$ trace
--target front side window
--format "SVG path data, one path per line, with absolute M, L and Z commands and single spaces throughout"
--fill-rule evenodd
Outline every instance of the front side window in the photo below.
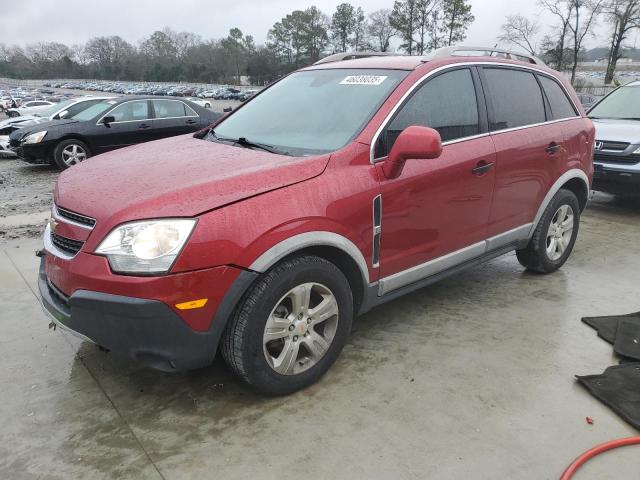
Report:
M 589 111 L 589 117 L 596 119 L 598 118 L 640 120 L 640 86 L 627 86 L 619 88 L 602 100 Z
M 487 82 L 488 95 L 493 108 L 493 117 L 490 123 L 490 131 L 495 131 L 542 123 L 546 121 L 544 102 L 540 87 L 533 73 L 513 69 L 485 68 L 484 72 Z
M 336 69 L 309 70 L 297 72 L 285 78 L 268 89 L 221 122 L 215 129 L 215 137 L 209 134 L 208 139 L 235 139 L 244 138 L 251 142 L 264 144 L 293 155 L 311 155 L 331 152 L 342 148 L 358 134 L 393 90 L 407 75 L 407 71 L 379 69 Z
M 409 126 L 419 125 L 434 128 L 440 133 L 443 142 L 450 141 L 479 134 L 480 130 L 479 112 L 475 88 L 471 71 L 465 68 L 443 73 L 430 80 L 413 94 L 381 135 L 376 146 L 376 157 L 381 158 L 388 154 L 400 133 Z
M 564 91 L 557 82 L 545 76 L 539 75 L 540 82 L 544 90 L 550 105 L 552 115 L 554 120 L 558 120 L 575 117 L 577 114 L 571 102 Z
M 135 101 L 127 102 L 115 108 L 109 115 L 115 117 L 115 122 L 136 121 L 149 119 L 150 115 L 147 100 L 141 100 L 139 101 Z

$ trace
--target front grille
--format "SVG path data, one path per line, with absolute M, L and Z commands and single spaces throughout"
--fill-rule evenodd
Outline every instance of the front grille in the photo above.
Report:
M 625 150 L 629 147 L 630 143 L 621 142 L 603 141 L 602 142 L 602 150 L 619 151 L 621 152 Z M 597 144 L 600 141 L 596 141 Z
M 632 165 L 640 163 L 640 155 L 612 155 L 595 152 L 594 156 L 594 161 L 598 162 L 611 163 L 623 164 Z
M 51 236 L 52 243 L 59 249 L 69 254 L 74 255 L 78 253 L 82 247 L 84 243 L 83 241 L 74 240 L 52 233 Z
M 57 213 L 60 217 L 85 226 L 92 228 L 96 225 L 96 220 L 90 217 L 79 214 L 56 206 Z

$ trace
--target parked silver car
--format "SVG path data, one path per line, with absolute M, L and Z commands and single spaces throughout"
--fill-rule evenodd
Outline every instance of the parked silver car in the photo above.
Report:
M 615 90 L 593 107 L 588 114 L 596 128 L 596 140 L 594 152 L 594 163 L 595 171 L 593 189 L 618 195 L 640 195 L 640 81 L 636 81 Z

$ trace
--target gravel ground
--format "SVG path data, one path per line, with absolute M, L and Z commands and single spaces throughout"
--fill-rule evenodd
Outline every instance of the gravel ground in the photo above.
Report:
M 19 246 L 21 239 L 39 237 L 43 232 L 45 223 L 49 217 L 49 213 L 52 202 L 52 189 L 60 171 L 48 165 L 32 165 L 17 159 L 0 159 L 0 246 Z M 212 100 L 212 110 L 220 112 L 228 106 L 235 107 L 240 103 L 236 101 L 218 101 Z M 88 93 L 75 91 L 74 93 L 84 94 Z M 0 114 L 0 121 L 6 117 Z M 94 92 L 95 96 L 102 92 Z

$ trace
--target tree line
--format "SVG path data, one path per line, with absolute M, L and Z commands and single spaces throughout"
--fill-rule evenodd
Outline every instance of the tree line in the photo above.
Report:
M 69 78 L 90 78 L 112 80 L 220 83 L 237 83 L 242 76 L 248 76 L 253 84 L 264 84 L 300 67 L 308 65 L 329 54 L 350 51 L 391 51 L 397 38 L 400 51 L 420 55 L 430 50 L 462 41 L 474 19 L 468 0 L 395 0 L 393 7 L 368 13 L 350 3 L 341 3 L 330 16 L 313 6 L 303 10 L 295 10 L 274 24 L 267 34 L 267 41 L 262 45 L 256 45 L 253 36 L 233 27 L 223 39 L 207 39 L 190 32 L 177 32 L 167 27 L 153 33 L 135 45 L 118 36 L 95 37 L 82 44 L 67 45 L 57 42 L 40 42 L 21 46 L 0 44 L 0 76 L 22 79 Z
M 594 35 L 594 29 L 599 22 L 603 22 L 608 26 L 609 34 L 605 84 L 609 84 L 613 81 L 618 62 L 631 47 L 627 45 L 633 32 L 640 28 L 640 0 L 538 0 L 540 14 L 552 20 L 550 28 L 543 32 L 539 21 L 520 15 L 508 16 L 502 27 L 502 32 L 499 38 L 503 42 L 516 45 L 532 54 L 541 56 L 554 68 L 560 71 L 571 71 L 571 82 L 575 83 L 577 66 L 583 57 L 585 40 Z

